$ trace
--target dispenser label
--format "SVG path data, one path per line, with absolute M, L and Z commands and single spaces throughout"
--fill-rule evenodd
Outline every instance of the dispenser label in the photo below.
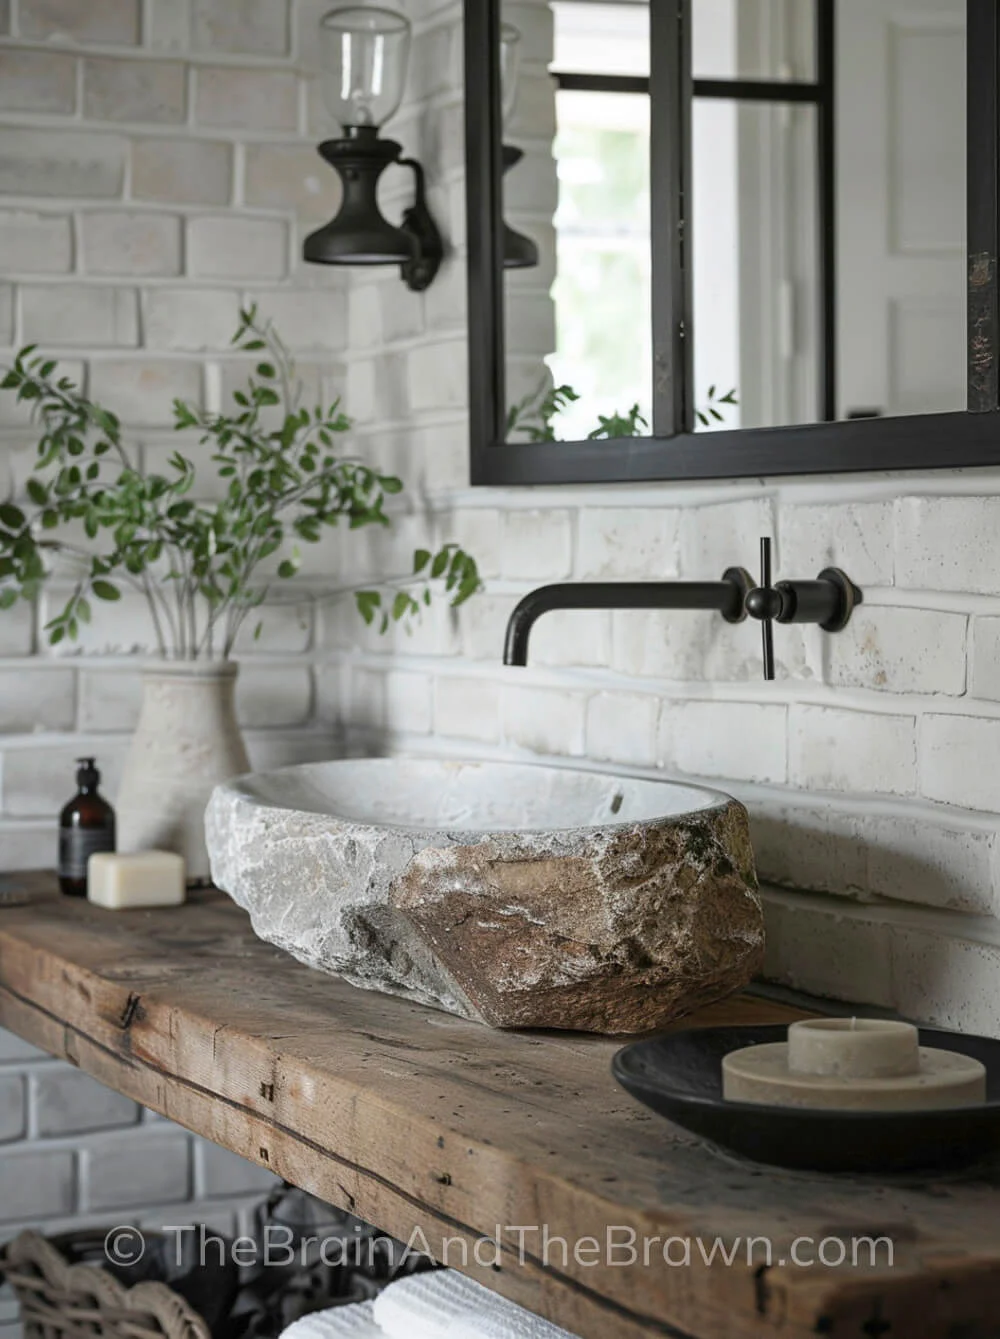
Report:
M 59 877 L 82 881 L 87 875 L 87 865 L 90 855 L 100 852 L 109 852 L 115 850 L 115 841 L 114 832 L 103 829 L 70 828 L 60 830 L 59 851 Z

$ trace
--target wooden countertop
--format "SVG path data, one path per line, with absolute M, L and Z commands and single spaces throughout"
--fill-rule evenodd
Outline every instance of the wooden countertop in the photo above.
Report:
M 713 1151 L 636 1103 L 613 1083 L 608 1063 L 620 1042 L 575 1034 L 498 1032 L 389 997 L 361 991 L 302 965 L 255 938 L 245 915 L 218 893 L 201 894 L 181 910 L 111 913 L 57 895 L 50 875 L 7 876 L 31 896 L 26 906 L 0 906 L 0 1024 L 132 1098 L 401 1238 L 443 1255 L 489 1286 L 588 1339 L 631 1339 L 653 1335 L 724 1339 L 769 1335 L 917 1339 L 996 1335 L 1000 1306 L 1000 1194 L 995 1176 L 981 1172 L 934 1181 L 817 1177 L 750 1166 Z M 802 1014 L 788 1005 L 742 996 L 687 1019 L 686 1024 L 787 1021 Z M 851 1263 L 851 1237 L 891 1237 L 895 1262 L 888 1261 Z M 799 1259 L 814 1258 L 823 1239 L 828 1259 L 848 1252 L 839 1268 L 790 1264 L 794 1239 Z M 717 1237 L 736 1251 L 734 1263 L 705 1262 Z M 478 1265 L 471 1243 L 498 1235 L 500 1267 L 484 1242 Z M 627 1265 L 622 1245 L 635 1232 L 639 1260 Z M 759 1242 L 748 1252 L 746 1238 L 771 1238 L 771 1267 Z M 605 1249 L 610 1226 L 618 1252 Z

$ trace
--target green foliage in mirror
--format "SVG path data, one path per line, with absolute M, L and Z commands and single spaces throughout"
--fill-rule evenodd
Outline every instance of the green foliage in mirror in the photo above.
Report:
M 506 435 L 509 439 L 519 434 L 525 441 L 538 443 L 559 440 L 556 429 L 558 416 L 567 407 L 582 398 L 570 385 L 552 387 L 545 378 L 538 388 L 509 409 L 506 422 Z M 598 415 L 598 426 L 587 433 L 587 440 L 631 438 L 646 435 L 650 425 L 640 411 L 639 405 L 635 404 L 625 413 L 614 412 L 608 415 Z M 704 406 L 695 408 L 696 419 L 703 426 L 711 426 L 712 422 L 724 422 L 724 413 L 719 406 L 736 406 L 738 402 L 736 387 L 722 395 L 714 385 L 708 389 Z

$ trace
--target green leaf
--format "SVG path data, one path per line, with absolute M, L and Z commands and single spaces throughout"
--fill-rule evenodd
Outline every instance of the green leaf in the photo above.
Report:
M 276 371 L 273 365 L 267 362 L 262 362 L 257 365 L 256 370 L 258 375 L 268 379 L 272 379 L 276 377 Z
M 402 481 L 398 477 L 392 476 L 379 476 L 379 482 L 384 492 L 388 494 L 397 494 L 403 491 L 404 486 Z
M 446 545 L 434 558 L 431 570 L 431 577 L 435 579 L 439 578 L 444 573 L 448 566 L 449 560 L 449 553 Z
M 414 552 L 413 567 L 413 574 L 418 574 L 424 570 L 430 562 L 432 555 L 428 550 L 423 549 L 419 549 Z
M 117 436 L 119 425 L 117 417 L 113 414 L 97 405 L 91 405 L 91 415 L 96 424 L 112 439 Z
M 100 599 L 106 601 L 118 601 L 121 597 L 121 592 L 113 585 L 109 582 L 104 580 L 94 580 L 91 587 L 95 596 Z
M 34 478 L 32 478 L 27 481 L 26 487 L 29 498 L 37 505 L 44 506 L 48 499 L 48 490 L 42 482 Z
M 355 592 L 355 598 L 358 610 L 367 625 L 372 625 L 376 612 L 381 607 L 381 596 L 378 591 L 368 590 Z
M 397 622 L 409 611 L 411 603 L 410 596 L 404 591 L 399 591 L 394 598 L 392 609 L 392 619 Z

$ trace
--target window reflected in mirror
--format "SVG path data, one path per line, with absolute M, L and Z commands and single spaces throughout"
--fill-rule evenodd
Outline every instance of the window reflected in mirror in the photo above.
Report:
M 690 176 L 685 197 L 693 384 L 687 389 L 687 414 L 695 431 L 721 431 L 852 418 L 963 410 L 966 406 L 966 100 L 965 0 L 691 0 Z M 520 442 L 648 435 L 652 418 L 649 7 L 641 0 L 507 0 L 503 7 L 504 197 L 508 439 Z
M 504 174 L 509 434 L 512 441 L 648 435 L 652 400 L 649 99 L 649 18 L 645 4 L 595 3 L 591 0 L 555 0 L 550 6 L 504 4 L 504 43 L 521 48 L 516 95 L 512 98 L 507 74 L 514 64 L 504 58 L 505 162 L 513 147 L 525 155 Z M 514 268 L 508 243 L 511 229 L 538 242 L 538 266 Z M 548 175 L 547 189 L 536 177 L 532 199 L 530 170 Z M 546 195 L 551 193 L 552 213 L 533 209 Z
M 692 274 L 694 322 L 694 404 L 697 429 L 712 430 L 807 422 L 817 417 L 822 391 L 821 273 L 817 199 L 816 106 L 807 104 L 746 101 L 696 97 L 692 110 L 692 179 L 694 230 Z
M 699 80 L 769 80 L 795 82 L 811 82 L 817 78 L 816 51 L 817 12 L 813 0 L 692 0 L 691 23 L 691 66 L 693 77 Z

